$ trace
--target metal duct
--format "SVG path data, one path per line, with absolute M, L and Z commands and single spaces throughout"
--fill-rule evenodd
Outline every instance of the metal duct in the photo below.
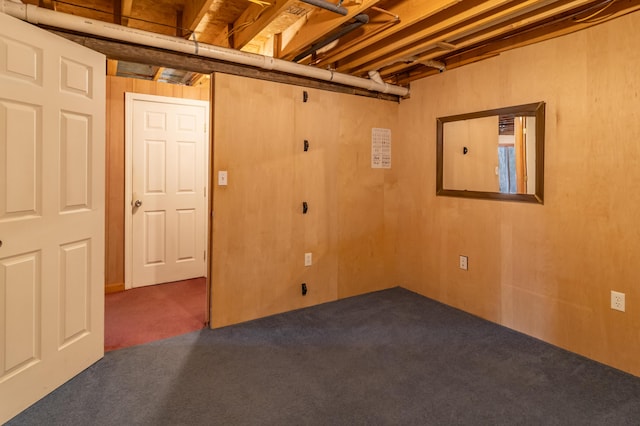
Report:
M 348 14 L 348 10 L 345 8 L 334 4 L 324 0 L 301 0 L 302 2 L 322 8 L 345 16 Z
M 299 54 L 293 58 L 293 62 L 297 62 L 301 60 L 325 46 L 353 31 L 365 24 L 369 22 L 369 17 L 365 14 L 359 14 L 354 17 L 356 22 L 344 26 L 337 31 L 333 34 L 329 35 L 326 39 L 320 41 L 312 45 L 306 50 Z

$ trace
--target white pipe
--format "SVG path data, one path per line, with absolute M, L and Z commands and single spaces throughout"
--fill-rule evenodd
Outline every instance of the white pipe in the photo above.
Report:
M 426 66 L 438 69 L 441 73 L 442 72 L 446 70 L 446 65 L 442 62 L 434 60 L 418 61 L 419 62 Z
M 409 94 L 408 88 L 388 84 L 310 66 L 227 48 L 206 44 L 202 44 L 195 41 L 148 32 L 118 25 L 58 12 L 33 5 L 18 4 L 8 0 L 0 0 L 0 10 L 9 15 L 34 24 L 40 24 L 117 40 L 136 43 L 146 46 L 201 56 L 243 65 L 284 72 L 300 76 L 339 83 L 354 87 L 405 97 Z
M 368 75 L 370 79 L 379 83 L 383 83 L 383 81 L 378 71 L 374 70 L 370 70 L 368 73 Z

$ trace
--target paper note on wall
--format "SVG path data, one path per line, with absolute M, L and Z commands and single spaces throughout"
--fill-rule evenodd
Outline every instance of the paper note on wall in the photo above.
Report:
M 372 128 L 371 167 L 376 168 L 391 169 L 391 130 L 382 128 Z

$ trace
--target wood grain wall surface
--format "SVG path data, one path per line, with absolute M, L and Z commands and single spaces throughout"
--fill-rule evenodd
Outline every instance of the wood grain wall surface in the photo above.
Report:
M 637 224 L 640 196 L 634 185 L 640 180 L 640 64 L 639 36 L 640 14 L 635 13 L 577 33 L 505 53 L 500 56 L 412 83 L 412 96 L 400 104 L 308 89 L 311 101 L 302 104 L 299 87 L 223 75 L 216 75 L 214 115 L 214 181 L 218 170 L 229 171 L 228 187 L 213 186 L 212 325 L 216 327 L 397 285 L 628 372 L 640 376 L 640 288 L 636 268 L 640 254 L 640 228 Z M 435 197 L 436 117 L 539 101 L 547 102 L 545 205 Z M 143 90 L 136 81 L 108 78 L 108 141 L 107 284 L 123 281 L 122 232 L 124 132 L 124 91 Z M 391 171 L 370 169 L 371 127 L 391 128 L 393 136 L 393 162 Z M 609 309 L 611 289 L 626 293 L 627 313 Z M 469 271 L 458 269 L 458 255 L 469 255 Z M 303 267 L 303 253 L 313 252 L 314 266 Z M 307 297 L 299 294 L 302 281 L 310 287 Z M 309 203 L 309 215 L 302 216 L 302 200 Z M 310 140 L 310 152 L 302 153 L 303 139 Z
M 640 228 L 638 224 L 640 168 L 640 32 L 640 14 L 636 13 L 574 34 L 505 53 L 500 56 L 412 83 L 411 99 L 400 103 L 399 142 L 394 145 L 394 164 L 385 193 L 385 223 L 389 250 L 396 254 L 389 271 L 394 283 L 458 308 L 631 373 L 640 376 L 640 282 L 637 269 L 640 257 Z M 539 205 L 465 199 L 435 196 L 436 117 L 538 101 L 546 101 L 545 204 Z M 610 290 L 626 293 L 626 313 L 610 310 Z M 469 255 L 469 271 L 458 269 L 458 255 Z
M 212 326 L 217 327 L 388 287 L 392 284 L 385 276 L 384 243 L 384 192 L 385 170 L 371 168 L 371 127 L 396 128 L 398 104 L 384 101 L 219 74 L 215 76 L 214 138 L 214 208 L 212 262 Z M 220 187 L 215 182 L 219 170 L 228 170 L 228 186 Z M 304 252 L 312 252 L 313 266 L 304 267 Z M 301 283 L 307 283 L 308 295 L 301 295 Z M 308 214 L 302 214 L 302 204 L 308 202 Z M 303 90 L 308 92 L 309 102 L 303 102 Z M 303 150 L 305 139 L 309 141 L 309 152 Z
M 208 100 L 210 96 L 210 87 L 208 83 L 195 87 L 183 86 L 144 80 L 112 76 L 107 76 L 106 89 L 106 194 L 107 206 L 106 217 L 105 284 L 107 292 L 119 291 L 124 290 L 124 208 L 125 178 L 125 97 L 126 92 L 200 100 Z

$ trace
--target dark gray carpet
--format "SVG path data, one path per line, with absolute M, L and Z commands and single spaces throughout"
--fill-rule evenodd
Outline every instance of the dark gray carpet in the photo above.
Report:
M 640 379 L 443 305 L 403 289 L 395 288 L 216 330 L 204 330 L 153 343 L 106 353 L 105 358 L 11 421 L 10 425 L 446 425 L 640 425 Z

